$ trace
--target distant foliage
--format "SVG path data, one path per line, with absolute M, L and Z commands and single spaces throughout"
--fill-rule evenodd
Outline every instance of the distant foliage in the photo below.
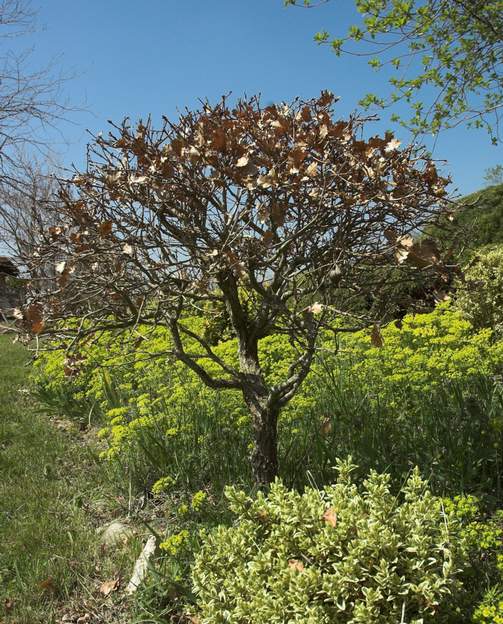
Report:
M 484 179 L 489 186 L 503 184 L 503 165 L 499 164 L 485 170 Z
M 476 250 L 487 245 L 503 244 L 503 183 L 474 193 L 461 199 L 458 204 L 459 209 L 453 216 L 453 221 L 448 224 L 445 229 L 431 229 L 433 234 L 441 244 L 445 251 L 451 251 L 453 259 L 465 264 Z
M 476 255 L 464 271 L 464 281 L 459 283 L 456 298 L 456 306 L 471 323 L 475 328 L 491 328 L 498 337 L 503 337 L 503 244 L 494 248 L 482 249 Z
M 256 498 L 249 498 L 245 493 L 232 488 L 226 490 L 231 509 L 237 517 L 232 527 L 218 527 L 205 537 L 203 547 L 196 557 L 192 575 L 199 617 L 202 624 L 226 621 L 259 624 L 294 622 L 305 624 L 407 622 L 449 622 L 452 597 L 459 589 L 456 575 L 462 561 L 452 544 L 449 517 L 444 514 L 440 500 L 431 495 L 416 470 L 410 475 L 398 499 L 390 490 L 388 476 L 373 472 L 360 490 L 351 480 L 351 464 L 340 463 L 337 483 L 322 490 L 307 488 L 303 494 L 289 490 L 279 482 L 274 483 L 267 495 L 259 493 Z

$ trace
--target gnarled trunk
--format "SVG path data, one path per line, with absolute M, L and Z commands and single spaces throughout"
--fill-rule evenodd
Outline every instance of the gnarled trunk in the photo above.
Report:
M 265 490 L 278 474 L 277 423 L 281 404 L 278 396 L 273 395 L 272 389 L 267 382 L 260 364 L 258 350 L 260 327 L 256 320 L 252 322 L 242 305 L 239 296 L 238 284 L 233 273 L 229 271 L 220 273 L 219 285 L 226 297 L 226 305 L 239 346 L 239 360 L 240 384 L 243 396 L 252 418 L 252 424 L 254 435 L 254 446 L 250 458 L 254 479 L 257 486 Z
M 258 355 L 258 344 L 256 340 L 252 341 L 240 340 L 240 364 L 243 384 L 242 388 L 244 400 L 251 414 L 254 437 L 254 446 L 250 459 L 255 483 L 259 488 L 264 489 L 273 481 L 278 474 L 277 424 L 280 408 L 278 403 L 271 396 L 271 390 L 268 386 L 260 366 Z
M 264 489 L 273 481 L 278 474 L 277 424 L 280 409 L 275 406 L 271 406 L 266 402 L 256 400 L 252 402 L 247 401 L 248 406 L 252 417 L 252 423 L 254 435 L 254 447 L 251 454 L 251 462 L 254 479 L 259 488 Z

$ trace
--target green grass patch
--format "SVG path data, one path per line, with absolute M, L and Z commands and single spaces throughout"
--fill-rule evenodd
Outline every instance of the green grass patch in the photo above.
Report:
M 55 421 L 42 412 L 30 394 L 26 381 L 28 374 L 28 353 L 22 346 L 12 344 L 4 335 L 0 337 L 0 621 L 31 624 L 59 621 L 66 614 L 70 622 L 89 613 L 94 621 L 123 621 L 118 614 L 124 609 L 117 605 L 121 591 L 107 598 L 99 591 L 103 581 L 119 578 L 126 581 L 140 548 L 137 540 L 111 549 L 102 547 L 96 529 L 120 514 L 120 506 L 113 498 L 113 488 L 104 478 L 104 472 L 97 459 L 97 450 L 86 434 L 64 420 Z

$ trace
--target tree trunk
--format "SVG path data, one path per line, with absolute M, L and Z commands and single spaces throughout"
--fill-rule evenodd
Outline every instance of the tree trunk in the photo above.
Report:
M 265 490 L 278 474 L 277 424 L 279 412 L 279 408 L 273 407 L 262 401 L 255 399 L 253 402 L 247 401 L 252 417 L 252 421 L 254 433 L 254 447 L 251 454 L 251 462 L 254 479 L 258 487 Z
M 234 275 L 230 270 L 219 275 L 219 285 L 226 298 L 226 305 L 234 331 L 238 340 L 239 349 L 240 379 L 243 396 L 251 415 L 254 434 L 254 446 L 250 458 L 254 479 L 257 486 L 265 490 L 278 474 L 277 431 L 277 422 L 280 409 L 279 404 L 271 395 L 271 389 L 268 385 L 260 365 L 258 350 L 258 329 L 256 323 L 251 321 L 246 310 L 242 306 L 239 296 L 238 284 Z

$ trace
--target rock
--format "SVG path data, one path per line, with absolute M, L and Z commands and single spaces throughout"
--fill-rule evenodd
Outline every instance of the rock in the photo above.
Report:
M 133 532 L 130 527 L 119 521 L 113 521 L 113 522 L 99 530 L 101 533 L 101 543 L 107 546 L 112 547 L 126 542 L 133 536 Z
M 134 593 L 145 578 L 147 574 L 149 561 L 156 551 L 156 540 L 155 536 L 150 536 L 147 541 L 140 555 L 135 564 L 132 576 L 126 588 L 126 593 L 130 594 Z

